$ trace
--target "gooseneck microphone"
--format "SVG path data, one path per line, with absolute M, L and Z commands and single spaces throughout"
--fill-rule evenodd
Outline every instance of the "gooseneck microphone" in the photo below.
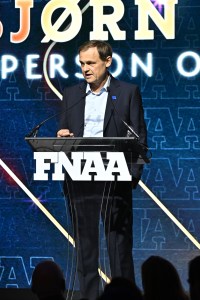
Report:
M 63 111 L 50 116 L 34 127 L 25 137 L 36 137 L 39 130 L 42 125 L 43 125 L 50 120 L 70 110 L 82 101 L 88 94 L 88 92 L 86 93 L 75 103 L 69 107 L 65 110 Z
M 136 133 L 132 127 L 133 126 L 128 125 L 121 117 L 112 100 L 110 94 L 110 87 L 108 86 L 107 88 L 108 96 L 111 102 L 115 112 L 117 113 L 117 115 L 122 123 L 125 125 L 128 130 L 127 132 L 127 136 L 130 137 L 132 134 L 134 138 L 138 140 L 139 139 L 139 135 Z
M 41 126 L 51 119 L 54 118 L 59 115 L 63 113 L 62 111 L 61 113 L 57 113 L 47 118 L 40 123 L 31 130 L 25 137 L 36 137 L 39 130 Z

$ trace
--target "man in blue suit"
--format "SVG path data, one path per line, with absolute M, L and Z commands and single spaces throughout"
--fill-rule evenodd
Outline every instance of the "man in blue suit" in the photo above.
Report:
M 65 193 L 71 204 L 73 222 L 75 225 L 75 235 L 78 258 L 78 273 L 80 285 L 81 297 L 93 300 L 97 298 L 99 294 L 98 255 L 99 255 L 99 217 L 102 217 L 104 224 L 110 263 L 111 275 L 113 277 L 120 276 L 134 280 L 134 271 L 132 255 L 132 188 L 136 187 L 142 173 L 142 164 L 133 166 L 132 182 L 78 182 L 66 180 L 64 186 Z M 138 86 L 120 81 L 112 77 L 108 70 L 112 62 L 112 49 L 110 45 L 103 41 L 93 40 L 85 43 L 79 47 L 79 60 L 85 81 L 74 86 L 65 88 L 63 95 L 62 108 L 63 112 L 60 127 L 61 128 L 57 133 L 57 137 L 126 137 L 128 128 L 124 123 L 124 121 L 133 128 L 141 143 L 146 144 L 147 137 L 141 96 Z

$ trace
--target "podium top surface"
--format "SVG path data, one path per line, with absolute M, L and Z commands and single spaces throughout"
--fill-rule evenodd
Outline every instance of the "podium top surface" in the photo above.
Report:
M 66 153 L 77 151 L 83 151 L 92 152 L 96 151 L 103 152 L 123 152 L 125 153 L 129 152 L 136 158 L 141 157 L 147 164 L 149 161 L 149 157 L 148 159 L 146 155 L 147 151 L 147 147 L 139 143 L 136 138 L 128 137 L 104 137 L 100 138 L 96 137 L 68 137 L 64 138 L 44 137 L 25 137 L 25 139 L 31 147 L 34 152 L 58 152 L 62 151 Z

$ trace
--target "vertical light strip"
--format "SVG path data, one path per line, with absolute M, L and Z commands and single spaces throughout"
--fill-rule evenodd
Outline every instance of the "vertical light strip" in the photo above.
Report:
M 139 184 L 141 187 L 151 198 L 163 211 L 178 227 L 190 240 L 198 249 L 200 249 L 200 245 L 199 243 L 190 233 L 175 217 L 162 203 L 151 191 L 140 179 Z

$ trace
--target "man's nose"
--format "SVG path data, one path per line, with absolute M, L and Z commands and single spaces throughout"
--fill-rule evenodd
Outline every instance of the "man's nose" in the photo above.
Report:
M 85 72 L 89 70 L 89 66 L 86 64 L 85 63 L 82 67 L 82 70 Z

